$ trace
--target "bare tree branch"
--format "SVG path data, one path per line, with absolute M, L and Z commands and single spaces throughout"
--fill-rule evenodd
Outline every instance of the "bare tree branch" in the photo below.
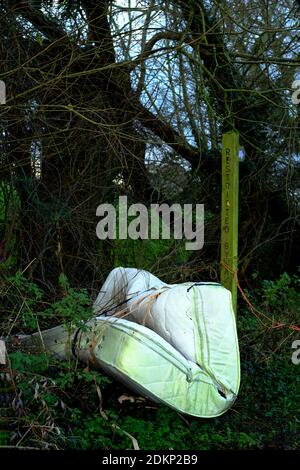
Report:
M 179 33 L 171 31 L 163 31 L 156 34 L 146 43 L 144 48 L 142 52 L 134 59 L 131 62 L 128 66 L 129 70 L 133 70 L 136 66 L 143 62 L 158 50 L 152 50 L 156 43 L 162 40 L 172 40 L 186 42 L 187 34 L 185 33 Z
M 47 17 L 40 11 L 32 7 L 29 2 L 25 1 L 26 2 L 19 2 L 17 7 L 13 8 L 15 12 L 20 14 L 27 20 L 36 28 L 51 40 L 55 40 L 56 41 L 62 39 L 67 39 L 68 35 L 64 29 L 54 20 Z
M 147 128 L 159 137 L 179 155 L 191 164 L 194 169 L 201 164 L 199 150 L 188 143 L 183 136 L 176 132 L 174 128 L 160 117 L 155 115 L 140 103 L 136 102 L 134 109 L 136 113 L 136 117 L 143 126 Z

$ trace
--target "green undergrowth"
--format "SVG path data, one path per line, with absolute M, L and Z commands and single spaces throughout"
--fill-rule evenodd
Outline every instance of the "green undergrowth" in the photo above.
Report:
M 17 343 L 13 344 L 9 357 L 9 365 L 0 369 L 0 446 L 34 447 L 45 449 L 132 449 L 136 440 L 140 449 L 208 450 L 214 449 L 299 449 L 299 435 L 300 397 L 299 376 L 300 366 L 291 362 L 293 341 L 300 338 L 298 332 L 288 326 L 299 324 L 299 276 L 290 276 L 283 274 L 277 281 L 263 281 L 260 288 L 250 294 L 246 292 L 250 302 L 270 318 L 262 317 L 264 325 L 249 310 L 241 298 L 238 313 L 238 328 L 241 356 L 242 375 L 240 392 L 233 408 L 220 417 L 213 419 L 199 419 L 181 415 L 165 406 L 159 405 L 135 394 L 103 373 L 89 370 L 80 364 L 56 361 L 45 354 L 26 354 Z M 71 288 L 63 275 L 59 281 L 63 294 L 52 303 L 47 302 L 41 289 L 18 273 L 2 279 L 1 288 L 4 300 L 2 304 L 2 331 L 4 335 L 22 332 L 29 332 L 63 323 L 68 325 L 77 324 L 91 317 L 90 300 L 86 291 Z M 273 327 L 282 323 L 286 324 L 280 328 Z

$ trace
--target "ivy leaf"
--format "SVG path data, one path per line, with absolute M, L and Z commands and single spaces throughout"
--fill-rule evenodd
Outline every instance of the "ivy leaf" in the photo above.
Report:
M 43 38 L 41 33 L 39 31 L 36 36 L 36 39 L 39 45 L 42 46 L 43 42 Z

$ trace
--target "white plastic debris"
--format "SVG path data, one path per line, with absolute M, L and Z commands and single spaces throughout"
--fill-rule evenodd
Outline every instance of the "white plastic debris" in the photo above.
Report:
M 7 360 L 6 355 L 6 345 L 4 340 L 0 340 L 0 364 L 2 365 L 6 365 Z

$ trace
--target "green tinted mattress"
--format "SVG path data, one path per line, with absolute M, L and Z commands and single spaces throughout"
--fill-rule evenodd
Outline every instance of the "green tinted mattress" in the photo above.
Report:
M 89 324 L 88 329 L 81 336 L 80 342 L 79 357 L 85 360 L 89 360 L 94 366 L 99 367 L 137 392 L 149 397 L 155 401 L 162 402 L 183 413 L 206 418 L 218 416 L 226 411 L 234 402 L 238 391 L 239 383 L 239 373 L 231 380 L 231 389 L 227 389 L 228 379 L 224 385 L 221 375 L 218 381 L 209 371 L 186 358 L 166 341 L 153 331 L 141 325 L 122 319 L 100 317 Z

